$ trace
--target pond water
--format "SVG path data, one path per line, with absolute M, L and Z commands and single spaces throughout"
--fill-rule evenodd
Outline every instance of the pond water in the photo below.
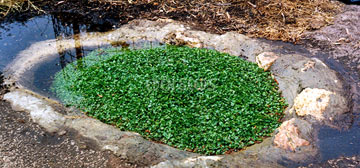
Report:
M 24 50 L 29 47 L 33 43 L 50 39 L 62 39 L 67 38 L 73 40 L 73 44 L 75 49 L 63 52 L 58 52 L 58 58 L 44 62 L 34 71 L 34 78 L 31 82 L 33 86 L 28 88 L 43 95 L 49 97 L 57 99 L 49 90 L 54 74 L 62 69 L 67 64 L 80 58 L 98 47 L 85 47 L 81 46 L 81 38 L 96 31 L 105 31 L 113 29 L 111 25 L 101 26 L 98 25 L 95 29 L 91 24 L 80 24 L 75 21 L 65 21 L 56 15 L 42 15 L 23 22 L 3 23 L 0 26 L 0 76 L 2 71 L 4 71 L 6 66 L 14 60 L 20 51 Z M 343 131 L 325 127 L 320 129 L 319 138 L 319 143 L 321 156 L 319 160 L 320 161 L 336 158 L 340 156 L 345 156 L 360 155 L 360 124 L 357 111 L 354 111 L 356 116 L 354 124 L 350 129 Z M 338 71 L 345 79 L 349 83 L 359 82 L 359 78 L 350 71 L 345 68 L 335 60 L 327 59 L 326 54 L 315 55 L 322 60 L 332 68 Z M 279 43 L 279 45 L 297 50 L 303 53 L 301 47 L 290 44 L 283 43 Z M 360 103 L 360 97 L 354 97 L 355 106 L 355 110 L 360 110 L 357 108 Z
M 27 21 L 22 23 L 21 22 L 7 23 L 3 23 L 0 28 L 0 66 L 0 70 L 3 70 L 6 66 L 8 64 L 14 59 L 19 52 L 25 49 L 35 42 L 54 38 L 55 34 L 52 26 L 52 22 L 50 16 L 41 16 Z
M 45 62 L 34 71 L 34 79 L 30 82 L 34 87 L 29 88 L 46 96 L 54 98 L 52 94 L 49 90 L 49 88 L 52 82 L 52 78 L 54 74 L 62 69 L 66 64 L 74 61 L 77 59 L 82 57 L 96 48 L 85 48 L 81 46 L 81 37 L 90 34 L 94 31 L 106 31 L 111 30 L 112 27 L 108 25 L 102 26 L 98 26 L 95 28 L 90 24 L 80 24 L 73 20 L 65 21 L 60 18 L 67 18 L 61 15 L 60 15 L 45 15 L 41 16 L 35 17 L 24 22 L 2 23 L 0 27 L 0 71 L 4 71 L 7 65 L 13 61 L 19 53 L 20 51 L 24 50 L 34 43 L 50 39 L 73 39 L 75 48 L 75 50 L 73 50 L 62 52 L 58 52 L 58 57 L 53 60 Z M 75 36 L 76 34 L 80 34 L 79 36 Z

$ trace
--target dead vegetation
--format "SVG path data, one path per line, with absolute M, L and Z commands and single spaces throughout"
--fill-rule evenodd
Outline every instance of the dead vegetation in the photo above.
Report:
M 38 10 L 36 11 L 41 11 L 41 9 L 36 6 L 29 0 L 0 0 L 0 18 L 3 17 L 7 16 L 9 13 L 14 12 L 22 12 L 27 11 L 31 9 Z
M 102 0 L 115 6 L 148 6 L 152 8 L 150 13 L 146 13 L 142 16 L 149 19 L 162 18 L 169 18 L 186 22 L 195 26 L 195 27 L 215 33 L 224 33 L 230 31 L 236 31 L 254 37 L 259 37 L 274 40 L 278 40 L 295 42 L 299 40 L 304 31 L 318 29 L 324 26 L 332 23 L 334 15 L 340 11 L 341 7 L 339 2 L 331 0 L 184 0 L 180 1 L 172 0 L 117 0 Z
M 197 29 L 213 33 L 222 34 L 231 31 L 236 31 L 251 37 L 255 37 L 293 42 L 299 41 L 303 33 L 310 30 L 315 30 L 327 25 L 332 24 L 334 16 L 341 11 L 342 5 L 338 1 L 332 0 L 80 0 L 49 0 L 45 1 L 37 0 L 0 0 L 0 17 L 12 11 L 40 7 L 46 11 L 58 13 L 68 13 L 75 14 L 84 18 L 78 20 L 89 20 L 98 24 L 125 24 L 134 19 L 147 19 L 151 20 L 164 19 L 171 19 L 184 22 Z

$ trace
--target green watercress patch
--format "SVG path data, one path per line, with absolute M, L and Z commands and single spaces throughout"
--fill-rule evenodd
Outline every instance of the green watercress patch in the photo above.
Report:
M 270 136 L 280 123 L 286 103 L 278 91 L 278 86 L 269 72 L 265 72 L 255 64 L 230 55 L 213 50 L 172 46 L 164 46 L 155 48 L 132 50 L 122 50 L 113 48 L 92 52 L 86 57 L 68 65 L 60 72 L 56 74 L 52 89 L 63 102 L 69 105 L 75 106 L 85 111 L 88 115 L 98 119 L 105 123 L 112 124 L 125 131 L 134 131 L 151 140 L 161 142 L 180 149 L 209 155 L 216 154 L 223 154 L 230 150 L 241 149 L 246 146 L 259 142 L 265 137 Z

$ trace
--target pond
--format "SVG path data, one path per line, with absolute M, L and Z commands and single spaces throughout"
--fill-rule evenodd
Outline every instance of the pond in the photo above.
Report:
M 33 77 L 22 76 L 22 80 L 27 81 L 26 87 L 33 91 L 50 98 L 57 99 L 55 95 L 51 93 L 49 89 L 52 83 L 54 75 L 69 63 L 83 57 L 88 53 L 98 48 L 109 46 L 134 45 L 144 45 L 142 44 L 116 44 L 109 42 L 107 45 L 87 47 L 82 45 L 82 39 L 98 32 L 108 31 L 113 29 L 112 25 L 98 25 L 94 28 L 92 24 L 80 24 L 75 20 L 63 20 L 64 17 L 59 15 L 41 15 L 23 22 L 2 23 L 0 27 L 0 70 L 6 73 L 6 67 L 14 61 L 20 52 L 26 49 L 36 42 L 52 39 L 62 40 L 63 39 L 69 39 L 72 43 L 74 50 L 57 51 L 57 58 L 45 61 L 31 72 Z M 319 140 L 316 144 L 320 146 L 320 152 L 321 158 L 317 161 L 324 161 L 342 156 L 360 155 L 360 121 L 358 117 L 358 111 L 354 111 L 355 117 L 354 123 L 350 129 L 342 131 L 326 127 L 321 128 L 319 134 Z M 311 57 L 316 57 L 322 60 L 329 66 L 340 73 L 349 84 L 360 83 L 358 76 L 340 63 L 332 59 L 327 58 L 326 54 L 318 54 Z M 277 43 L 285 48 L 293 49 L 299 52 L 307 52 L 300 46 L 284 43 Z M 357 110 L 360 103 L 360 97 L 354 96 L 354 109 Z M 353 94 L 359 94 L 358 92 Z

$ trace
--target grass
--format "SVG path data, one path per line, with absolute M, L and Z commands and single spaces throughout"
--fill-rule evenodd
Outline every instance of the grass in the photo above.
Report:
M 106 49 L 94 52 L 83 59 L 68 65 L 64 70 L 56 74 L 52 89 L 66 104 L 75 106 L 83 110 L 89 115 L 106 123 L 114 125 L 122 130 L 137 132 L 146 138 L 154 141 L 161 142 L 180 149 L 209 155 L 216 154 L 223 154 L 262 141 L 263 137 L 271 136 L 272 132 L 279 126 L 286 103 L 278 91 L 277 84 L 272 78 L 269 72 L 265 72 L 255 64 L 243 60 L 237 57 L 211 50 L 184 47 L 165 46 L 151 49 L 131 50 Z

